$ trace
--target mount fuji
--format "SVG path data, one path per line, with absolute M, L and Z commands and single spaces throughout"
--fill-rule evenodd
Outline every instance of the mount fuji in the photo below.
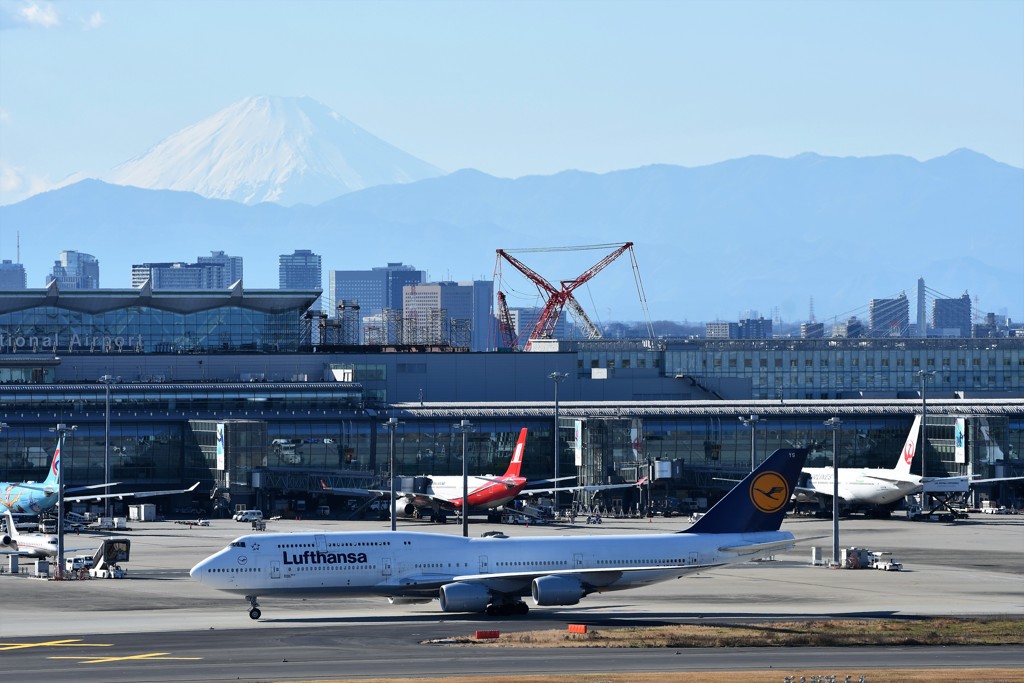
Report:
M 142 155 L 125 162 L 98 178 L 107 183 L 148 189 L 189 191 L 210 199 L 226 199 L 250 205 L 270 201 L 285 206 L 300 204 L 314 205 L 350 192 L 380 185 L 400 184 L 441 176 L 445 172 L 381 140 L 324 105 L 308 97 L 253 96 L 242 99 L 219 112 L 172 135 Z

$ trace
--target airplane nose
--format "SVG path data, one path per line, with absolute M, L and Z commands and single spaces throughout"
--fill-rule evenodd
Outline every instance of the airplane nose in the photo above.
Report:
M 189 574 L 191 578 L 197 581 L 202 582 L 202 577 L 205 561 L 204 561 L 197 564 L 190 570 Z

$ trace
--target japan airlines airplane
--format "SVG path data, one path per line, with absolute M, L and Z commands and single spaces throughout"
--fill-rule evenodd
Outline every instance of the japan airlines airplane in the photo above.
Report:
M 393 603 L 428 602 L 437 598 L 442 612 L 484 612 L 495 615 L 528 613 L 527 595 L 539 606 L 574 605 L 590 593 L 629 589 L 675 579 L 704 570 L 763 557 L 795 544 L 793 534 L 779 530 L 807 452 L 801 448 L 776 451 L 685 532 L 662 534 L 471 538 L 440 534 L 392 531 L 264 534 L 241 536 L 222 550 L 198 563 L 189 571 L 192 578 L 211 588 L 246 596 L 252 620 L 260 618 L 258 596 L 314 597 L 372 595 L 388 597 Z
M 997 482 L 1024 479 L 1024 477 L 977 478 L 968 476 L 926 477 L 909 473 L 917 449 L 921 418 L 919 414 L 915 419 L 895 466 L 891 469 L 869 468 L 838 468 L 838 495 L 843 504 L 854 506 L 865 505 L 892 508 L 906 496 L 917 494 L 923 490 L 929 494 L 966 493 L 971 486 Z M 828 467 L 803 468 L 803 473 L 807 475 L 805 484 L 796 488 L 797 501 L 816 499 L 822 502 L 830 500 L 833 493 L 833 467 Z
M 40 514 L 56 507 L 58 502 L 58 484 L 60 473 L 61 450 L 63 439 L 63 434 L 58 442 L 48 475 L 43 482 L 8 482 L 0 483 L 0 512 L 9 511 L 15 514 Z M 69 488 L 65 487 L 64 503 L 92 500 L 100 500 L 108 498 L 121 499 L 129 497 L 139 498 L 182 493 L 195 490 L 200 482 L 196 482 L 193 486 L 187 489 L 155 491 L 108 493 L 68 496 L 67 493 L 92 489 L 104 488 L 117 484 L 101 484 Z
M 838 468 L 838 492 L 840 501 L 848 505 L 892 506 L 921 489 L 920 475 L 911 475 L 910 469 L 917 447 L 921 416 L 916 416 L 904 446 L 893 469 L 871 468 Z M 833 492 L 833 467 L 804 467 L 806 483 L 796 489 L 797 501 L 818 500 L 831 500 Z

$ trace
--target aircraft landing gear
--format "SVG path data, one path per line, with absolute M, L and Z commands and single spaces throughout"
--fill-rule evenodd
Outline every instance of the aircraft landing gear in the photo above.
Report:
M 251 595 L 253 596 L 246 596 L 251 606 L 249 613 L 250 618 L 254 620 L 258 620 L 261 616 L 261 611 L 258 606 L 257 600 L 257 596 Z

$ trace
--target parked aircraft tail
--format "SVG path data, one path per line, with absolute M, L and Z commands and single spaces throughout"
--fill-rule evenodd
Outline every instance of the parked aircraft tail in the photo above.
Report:
M 520 477 L 521 470 L 528 428 L 522 428 L 519 436 L 508 468 L 503 477 Z
M 702 517 L 683 533 L 750 533 L 766 531 L 777 531 L 780 527 L 807 455 L 807 449 L 779 449 L 731 490 Z
M 905 475 L 910 474 L 911 465 L 915 455 L 917 447 L 921 424 L 921 415 L 916 415 L 914 421 L 894 469 L 898 474 Z
M 57 490 L 59 483 L 60 464 L 61 454 L 61 449 L 63 441 L 63 435 L 58 440 L 50 468 L 46 478 L 39 488 L 49 493 Z

